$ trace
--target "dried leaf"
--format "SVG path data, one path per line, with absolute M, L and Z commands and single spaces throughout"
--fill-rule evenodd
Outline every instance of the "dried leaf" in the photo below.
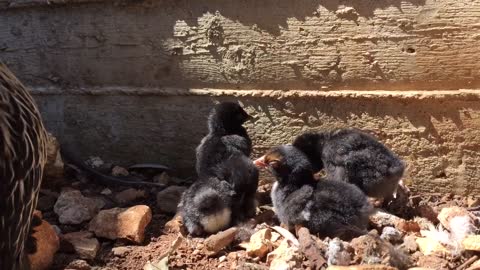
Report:
M 312 236 L 307 228 L 300 228 L 298 231 L 299 242 L 300 244 L 300 248 L 302 252 L 309 261 L 310 263 L 310 268 L 317 270 L 320 269 L 326 268 L 327 266 L 326 260 L 323 258 L 321 250 L 317 245 Z

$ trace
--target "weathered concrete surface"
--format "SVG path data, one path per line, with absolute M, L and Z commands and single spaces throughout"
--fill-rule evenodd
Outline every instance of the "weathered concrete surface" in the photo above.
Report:
M 462 0 L 307 0 L 303 1 L 285 0 L 247 1 L 193 0 L 170 1 L 164 0 L 126 1 L 69 0 L 65 2 L 90 2 L 74 4 L 47 6 L 47 0 L 0 0 L 0 47 L 0 59 L 7 61 L 20 78 L 32 85 L 82 86 L 87 85 L 111 85 L 201 87 L 245 89 L 451 89 L 480 87 L 480 1 Z M 7 8 L 23 5 L 41 5 L 27 8 Z
M 133 162 L 163 162 L 185 175 L 193 175 L 194 149 L 206 131 L 206 120 L 208 112 L 215 102 L 226 100 L 239 100 L 255 118 L 254 122 L 248 123 L 248 130 L 254 141 L 256 157 L 272 146 L 291 142 L 292 138 L 303 131 L 313 129 L 320 130 L 346 126 L 352 126 L 368 130 L 377 136 L 408 162 L 407 182 L 412 183 L 416 189 L 427 192 L 480 193 L 480 91 L 475 90 L 455 91 L 369 91 L 365 92 L 345 91 L 322 92 L 314 91 L 249 91 L 194 89 L 187 91 L 168 89 L 133 89 L 114 92 L 116 88 L 106 89 L 93 89 L 97 96 L 79 93 L 72 95 L 54 95 L 54 90 L 36 89 L 35 93 L 47 125 L 62 141 L 76 146 L 81 156 L 96 155 L 125 164 Z M 136 92 L 136 96 L 128 95 Z
M 452 91 L 463 88 L 480 89 L 480 0 L 252 0 L 234 1 L 212 0 L 50 0 L 0 0 L 0 56 L 25 83 L 32 86 L 48 127 L 61 141 L 75 146 L 82 156 L 97 155 L 124 165 L 134 162 L 162 162 L 185 175 L 193 174 L 194 149 L 206 131 L 206 116 L 215 101 L 238 98 L 257 119 L 247 127 L 254 140 L 256 155 L 273 145 L 288 142 L 303 130 L 351 126 L 371 130 L 409 162 L 407 178 L 421 191 L 480 192 L 480 91 Z M 340 89 L 365 90 L 344 92 Z M 440 93 L 437 89 L 453 90 Z

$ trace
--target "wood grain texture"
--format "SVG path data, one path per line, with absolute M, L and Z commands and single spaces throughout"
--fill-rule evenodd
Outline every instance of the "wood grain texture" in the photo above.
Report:
M 68 86 L 103 85 L 204 87 L 240 89 L 441 89 L 475 88 L 480 85 L 480 1 L 454 0 L 352 0 L 258 1 L 254 0 L 236 1 L 207 0 L 94 2 L 84 3 L 74 0 L 61 5 L 0 9 L 0 58 L 10 63 L 19 76 L 29 84 Z M 14 6 L 22 1 L 4 1 Z

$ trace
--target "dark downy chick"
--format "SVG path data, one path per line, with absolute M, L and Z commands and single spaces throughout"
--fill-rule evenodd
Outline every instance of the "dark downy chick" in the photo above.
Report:
M 341 181 L 331 180 L 314 181 L 311 163 L 301 151 L 290 145 L 285 145 L 273 148 L 264 156 L 254 161 L 257 166 L 266 168 L 277 178 L 272 190 L 271 195 L 274 208 L 279 220 L 290 228 L 296 225 L 300 225 L 307 228 L 313 233 L 319 234 L 324 237 L 339 237 L 345 239 L 351 238 L 366 233 L 368 218 L 373 209 L 363 192 L 355 186 Z
M 239 104 L 231 102 L 224 102 L 215 106 L 210 115 L 208 120 L 209 134 L 203 138 L 200 144 L 197 148 L 197 160 L 196 167 L 199 179 L 217 179 L 228 182 L 231 186 L 234 192 L 232 199 L 232 223 L 239 223 L 250 217 L 254 216 L 256 208 L 255 201 L 255 195 L 258 184 L 258 170 L 249 157 L 252 148 L 251 141 L 245 129 L 242 125 L 244 122 L 251 118 Z
M 183 194 L 180 202 L 178 206 L 178 212 L 181 216 L 184 224 L 190 234 L 194 236 L 200 236 L 217 232 L 229 226 L 231 222 L 232 209 L 231 208 L 234 192 L 229 183 L 219 180 L 215 178 L 211 178 L 206 181 L 198 180 L 187 189 Z
M 229 157 L 232 152 L 239 151 L 248 157 L 251 153 L 252 147 L 251 141 L 246 130 L 242 125 L 252 117 L 238 104 L 233 102 L 222 102 L 214 107 L 210 113 L 208 120 L 208 126 L 209 132 L 202 140 L 196 151 L 196 170 L 199 177 L 208 177 L 216 174 L 215 167 L 221 162 Z
M 327 175 L 334 179 L 339 179 L 356 185 L 370 197 L 389 198 L 396 195 L 396 190 L 399 184 L 403 186 L 401 179 L 405 169 L 405 165 L 403 161 L 383 144 L 373 137 L 356 129 L 339 129 L 332 132 L 310 132 L 300 135 L 294 140 L 293 145 L 306 154 L 313 166 L 315 171 L 325 168 Z
M 234 195 L 232 199 L 232 213 L 233 211 L 232 223 L 236 224 L 254 216 L 256 212 L 256 193 L 258 186 L 259 173 L 258 170 L 250 158 L 238 152 L 232 154 L 229 158 L 220 164 L 217 169 L 219 179 L 227 181 L 231 186 L 234 191 Z

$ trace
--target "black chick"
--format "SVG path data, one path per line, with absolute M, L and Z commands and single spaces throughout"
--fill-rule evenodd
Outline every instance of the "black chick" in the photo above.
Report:
M 232 209 L 231 208 L 234 192 L 230 184 L 215 178 L 211 178 L 206 180 L 198 180 L 187 189 L 183 194 L 180 202 L 178 206 L 178 212 L 182 218 L 183 222 L 189 233 L 194 236 L 201 236 L 207 234 L 215 233 L 229 226 L 231 222 Z
M 399 184 L 403 186 L 401 181 L 405 168 L 404 162 L 396 155 L 384 145 L 373 137 L 356 129 L 339 129 L 331 132 L 310 132 L 300 135 L 294 140 L 293 145 L 306 154 L 312 164 L 315 172 L 325 168 L 327 175 L 330 175 L 332 179 L 339 179 L 356 185 L 370 197 L 386 198 L 395 197 L 397 188 Z
M 256 197 L 255 197 L 258 186 L 259 173 L 258 170 L 251 159 L 239 152 L 235 152 L 226 160 L 220 163 L 217 168 L 218 178 L 227 181 L 231 186 L 234 192 L 232 199 L 232 212 L 234 213 L 232 217 L 232 223 L 235 224 L 243 221 L 254 216 L 256 212 Z
M 233 102 L 222 102 L 214 107 L 210 113 L 208 120 L 208 126 L 209 132 L 202 140 L 200 144 L 196 149 L 196 170 L 199 177 L 207 177 L 216 175 L 215 167 L 222 161 L 228 158 L 232 152 L 240 151 L 247 157 L 251 154 L 252 144 L 246 130 L 242 125 L 252 117 L 238 104 Z
M 209 134 L 203 138 L 200 144 L 197 148 L 197 161 L 196 166 L 199 179 L 211 179 L 213 178 L 226 181 L 230 184 L 234 192 L 232 199 L 232 223 L 237 223 L 254 216 L 256 208 L 255 194 L 258 186 L 258 170 L 249 157 L 252 147 L 251 141 L 245 129 L 242 125 L 244 122 L 251 118 L 239 104 L 231 102 L 224 102 L 215 106 L 210 115 L 208 120 Z
M 281 222 L 290 228 L 296 225 L 300 225 L 309 229 L 312 233 L 319 234 L 324 237 L 339 237 L 345 239 L 351 238 L 366 233 L 368 218 L 373 209 L 364 193 L 355 186 L 341 181 L 329 180 L 315 181 L 311 164 L 305 155 L 291 144 L 273 148 L 264 156 L 255 161 L 256 166 L 267 168 L 276 178 L 271 194 L 273 204 L 276 214 Z

